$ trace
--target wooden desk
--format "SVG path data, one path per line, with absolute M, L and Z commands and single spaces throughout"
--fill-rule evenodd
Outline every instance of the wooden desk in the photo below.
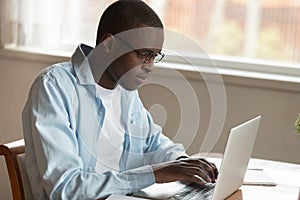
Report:
M 268 176 L 278 185 L 274 186 L 264 186 L 242 185 L 240 189 L 225 200 L 300 200 L 300 189 L 300 165 L 268 160 L 258 159 L 251 158 L 249 162 L 248 168 L 259 168 L 263 169 Z M 207 160 L 214 162 L 218 167 L 222 161 L 221 154 L 210 154 Z M 131 197 L 117 196 L 110 199 L 114 200 L 118 200 L 122 199 L 131 200 L 137 200 L 141 198 Z
M 249 164 L 248 168 L 262 168 L 268 176 L 276 182 L 277 186 L 255 186 L 243 185 L 240 190 L 235 193 L 227 199 L 230 200 L 291 200 L 300 200 L 299 192 L 300 184 L 300 165 L 268 160 L 258 159 L 251 158 Z M 214 162 L 217 164 L 221 162 L 220 156 L 213 155 L 212 159 L 211 157 L 207 159 Z

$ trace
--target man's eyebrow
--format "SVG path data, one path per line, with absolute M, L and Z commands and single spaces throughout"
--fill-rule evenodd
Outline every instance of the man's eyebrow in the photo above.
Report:
M 139 51 L 144 53 L 147 52 L 145 53 L 150 53 L 155 54 L 155 52 L 149 49 L 145 48 L 141 48 L 140 50 L 139 48 Z

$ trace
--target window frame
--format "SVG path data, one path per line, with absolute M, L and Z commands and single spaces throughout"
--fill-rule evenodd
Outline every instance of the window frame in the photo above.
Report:
M 292 65 L 280 65 L 280 63 L 274 62 L 273 64 L 264 62 L 246 62 L 241 59 L 235 59 L 212 57 L 212 60 L 208 58 L 186 58 L 193 63 L 188 65 L 181 62 L 176 56 L 166 55 L 166 58 L 162 61 L 155 64 L 155 67 L 165 69 L 166 73 L 162 75 L 168 76 L 167 69 L 174 69 L 184 74 L 188 79 L 199 81 L 199 75 L 196 73 L 217 74 L 221 75 L 224 84 L 244 85 L 244 86 L 286 91 L 300 93 L 300 69 Z M 41 51 L 30 49 L 15 47 L 7 47 L 5 48 L 0 48 L 0 59 L 7 59 L 28 61 L 33 62 L 55 64 L 52 62 L 62 62 L 70 60 L 71 54 L 62 54 L 54 51 L 50 52 Z

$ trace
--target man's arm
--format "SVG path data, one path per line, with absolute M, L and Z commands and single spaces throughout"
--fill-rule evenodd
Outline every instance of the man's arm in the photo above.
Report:
M 162 183 L 175 181 L 179 181 L 194 182 L 199 184 L 203 184 L 207 182 L 215 182 L 218 175 L 218 171 L 215 165 L 202 158 L 190 158 L 185 152 L 184 147 L 180 144 L 175 144 L 168 138 L 162 134 L 161 129 L 154 124 L 152 119 L 149 113 L 147 112 L 150 129 L 150 141 L 148 144 L 149 148 L 147 150 L 151 152 L 152 158 L 152 166 L 155 178 L 156 183 Z
M 152 165 L 156 183 L 163 183 L 175 181 L 192 182 L 196 183 L 200 185 L 210 182 L 214 183 L 216 180 L 218 175 L 218 171 L 215 165 L 202 158 L 189 158 L 173 161 Z
M 105 197 L 112 193 L 119 194 L 124 194 L 131 193 L 154 183 L 154 178 L 151 166 L 145 166 L 141 168 L 121 173 L 110 171 L 100 174 L 93 172 L 93 170 L 86 170 L 82 159 L 79 155 L 81 148 L 76 128 L 72 126 L 70 113 L 72 108 L 67 106 L 71 104 L 70 98 L 66 98 L 66 95 L 73 92 L 68 88 L 63 88 L 54 80 L 48 77 L 40 77 L 35 83 L 31 91 L 31 95 L 29 99 L 23 116 L 24 128 L 24 134 L 26 142 L 26 155 L 30 161 L 35 161 L 36 168 L 32 168 L 32 162 L 27 167 L 30 180 L 32 174 L 39 173 L 40 182 L 50 199 L 95 199 Z

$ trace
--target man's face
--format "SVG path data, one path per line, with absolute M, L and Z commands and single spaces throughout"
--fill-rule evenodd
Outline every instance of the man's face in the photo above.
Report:
M 148 79 L 150 74 L 154 69 L 154 59 L 156 55 L 157 58 L 161 57 L 160 53 L 163 43 L 164 36 L 162 31 L 157 31 L 149 32 L 149 29 L 133 31 L 130 35 L 123 35 L 121 34 L 114 36 L 117 51 L 127 52 L 116 59 L 112 63 L 107 70 L 108 75 L 124 88 L 128 90 L 134 90 L 146 83 Z

